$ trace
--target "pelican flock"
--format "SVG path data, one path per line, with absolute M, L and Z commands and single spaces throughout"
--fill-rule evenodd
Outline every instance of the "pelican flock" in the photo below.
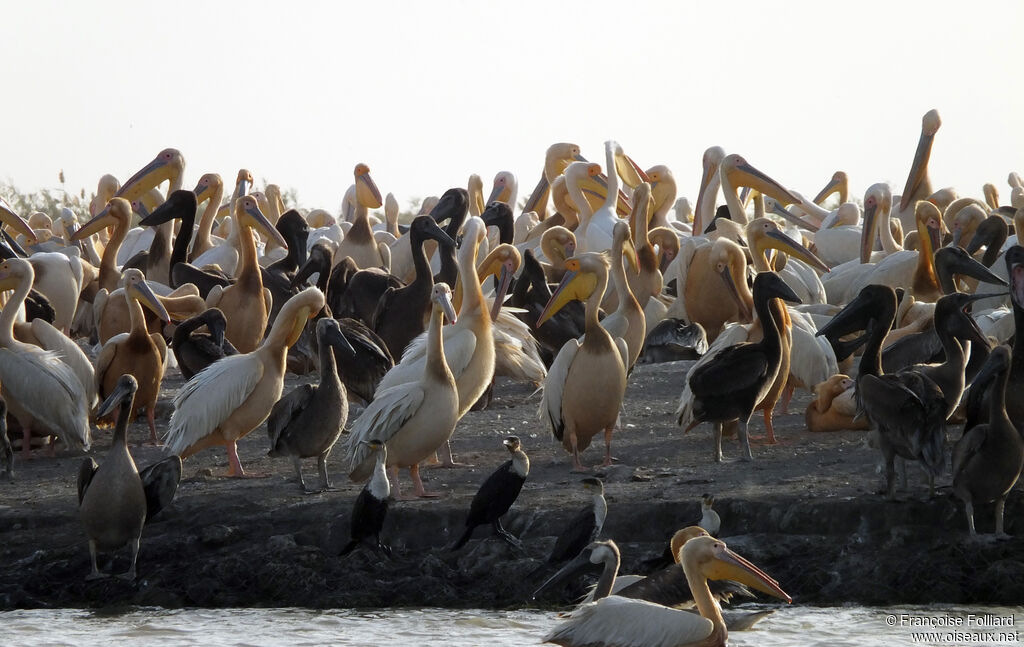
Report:
M 487 524 L 511 554 L 557 563 L 604 565 L 594 595 L 544 639 L 560 645 L 724 645 L 730 624 L 708 582 L 726 579 L 790 602 L 779 583 L 712 536 L 724 527 L 706 494 L 700 528 L 673 543 L 668 568 L 696 613 L 622 594 L 614 584 L 622 555 L 608 528 L 624 546 L 633 539 L 626 526 L 605 523 L 619 505 L 599 479 L 626 464 L 667 466 L 668 459 L 630 447 L 620 462 L 612 453 L 612 438 L 638 438 L 647 416 L 664 417 L 675 440 L 708 422 L 713 450 L 697 459 L 715 473 L 747 473 L 766 456 L 780 461 L 810 438 L 799 431 L 850 435 L 882 466 L 884 496 L 896 498 L 899 472 L 921 468 L 930 488 L 920 506 L 938 505 L 936 490 L 951 488 L 975 536 L 976 507 L 995 503 L 995 533 L 1005 534 L 1004 504 L 1024 468 L 1024 363 L 1008 342 L 1024 329 L 1024 250 L 1016 241 L 1024 222 L 1019 175 L 1010 173 L 1014 207 L 1000 206 L 994 184 L 971 197 L 931 186 L 927 168 L 942 120 L 930 109 L 904 187 L 874 181 L 862 190 L 841 170 L 810 201 L 735 153 L 714 145 L 704 150 L 694 201 L 680 194 L 683 176 L 661 164 L 642 170 L 614 139 L 604 142 L 604 165 L 588 161 L 575 143 L 548 146 L 539 183 L 520 201 L 517 175 L 500 169 L 485 201 L 480 174 L 425 201 L 419 213 L 402 213 L 392 193 L 384 200 L 366 162 L 356 163 L 338 213 L 286 205 L 276 184 L 253 192 L 253 172 L 240 169 L 233 187 L 214 171 L 203 174 L 189 191 L 183 152 L 168 147 L 122 184 L 104 175 L 87 213 L 20 214 L 0 199 L 0 454 L 8 477 L 44 445 L 49 456 L 107 451 L 101 466 L 87 458 L 80 475 L 79 498 L 96 578 L 96 551 L 131 546 L 129 579 L 134 578 L 143 523 L 171 500 L 179 473 L 194 474 L 191 457 L 213 446 L 225 447 L 229 477 L 262 476 L 243 470 L 238 448 L 267 443 L 255 430 L 266 424 L 270 456 L 290 456 L 303 493 L 300 458 L 317 458 L 323 498 L 345 496 L 348 484 L 331 486 L 330 472 L 340 469 L 358 486 L 345 555 L 365 544 L 387 558 L 406 549 L 393 530 L 419 502 L 389 508 L 389 500 L 436 498 L 423 481 L 448 489 L 448 471 L 426 472 L 427 465 L 470 470 L 452 459 L 450 446 L 514 398 L 537 412 L 530 421 L 486 431 L 509 452 L 503 465 L 491 449 L 472 459 L 494 464 L 447 542 L 465 563 L 487 539 L 473 529 Z M 582 472 L 593 500 L 550 550 L 532 543 L 530 524 L 505 525 L 540 488 L 569 495 L 567 471 Z M 656 411 L 636 412 L 630 395 L 651 363 L 678 360 L 665 371 L 680 398 Z M 150 439 L 172 462 L 141 476 L 127 448 L 128 427 L 144 410 Z M 786 416 L 796 388 L 807 392 L 805 417 L 776 438 L 774 422 Z M 764 415 L 764 439 L 751 434 L 758 410 Z M 400 487 L 398 469 L 409 469 L 412 494 Z M 112 440 L 94 425 L 115 422 Z

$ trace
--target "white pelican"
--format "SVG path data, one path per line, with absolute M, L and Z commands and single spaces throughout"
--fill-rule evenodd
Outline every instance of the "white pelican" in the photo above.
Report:
M 388 248 L 377 243 L 373 236 L 367 210 L 371 208 L 379 208 L 383 203 L 379 190 L 370 175 L 370 170 L 367 165 L 360 163 L 354 169 L 355 185 L 355 205 L 353 209 L 352 227 L 346 234 L 335 255 L 335 264 L 347 256 L 351 258 L 360 269 L 386 266 L 381 250 Z
M 928 174 L 928 164 L 935 135 L 942 123 L 937 110 L 931 109 L 922 118 L 922 126 L 919 141 L 897 212 L 896 216 L 901 222 L 904 231 L 912 231 L 915 227 L 915 205 L 918 201 L 928 199 L 933 192 Z
M 720 608 L 715 601 L 707 584 L 708 580 L 734 580 L 788 602 L 792 601 L 775 580 L 742 557 L 728 549 L 725 543 L 712 537 L 696 537 L 686 542 L 680 550 L 679 560 L 690 586 L 699 615 L 640 600 L 610 595 L 618 565 L 618 551 L 612 542 L 591 544 L 592 559 L 595 563 L 606 562 L 606 568 L 594 596 L 597 601 L 580 607 L 561 625 L 545 636 L 544 641 L 568 647 L 672 647 L 725 645 L 728 633 Z M 606 551 L 614 551 L 610 560 L 604 559 Z
M 226 213 L 223 222 L 231 225 L 231 229 L 225 240 L 200 254 L 194 256 L 192 263 L 196 266 L 201 268 L 210 265 L 216 265 L 225 273 L 230 276 L 235 276 L 240 254 L 239 228 L 235 224 L 231 216 L 234 212 L 236 201 L 243 196 L 248 195 L 253 181 L 252 174 L 246 169 L 241 169 L 237 172 L 235 187 L 231 196 L 225 205 L 218 205 L 214 219 L 219 215 L 223 209 Z
M 612 231 L 615 224 L 619 220 L 616 208 L 619 190 L 619 178 L 615 167 L 617 155 L 623 155 L 622 150 L 617 142 L 609 140 L 605 142 L 608 183 L 604 204 L 599 208 L 585 221 L 581 219 L 583 230 L 578 236 L 578 240 L 585 251 L 601 252 L 610 249 L 612 241 Z
M 706 149 L 702 157 L 702 177 L 693 216 L 692 235 L 697 236 L 703 235 L 705 229 L 714 218 L 717 195 L 721 185 L 720 166 L 726 155 L 724 149 L 718 146 L 713 146 Z M 677 220 L 681 220 L 677 215 Z
M 373 400 L 356 421 L 345 445 L 350 467 L 350 478 L 356 482 L 370 478 L 377 460 L 369 446 L 372 441 L 383 442 L 387 448 L 387 466 L 392 471 L 391 482 L 397 498 L 401 498 L 398 483 L 398 468 L 409 468 L 417 497 L 433 496 L 426 492 L 419 474 L 419 463 L 431 455 L 450 438 L 458 419 L 459 398 L 455 381 L 446 361 L 445 342 L 442 326 L 444 315 L 454 322 L 458 319 L 451 302 L 450 288 L 442 282 L 433 286 L 431 319 L 426 332 L 426 356 L 424 362 L 416 364 L 421 369 L 417 379 L 385 387 L 382 382 Z
M 246 476 L 237 454 L 237 441 L 257 427 L 269 416 L 283 389 L 287 350 L 297 341 L 309 319 L 318 314 L 325 304 L 324 296 L 316 287 L 310 287 L 289 299 L 282 308 L 265 340 L 255 351 L 226 357 L 215 362 L 197 374 L 181 388 L 174 400 L 174 407 L 165 441 L 170 451 L 184 458 L 217 443 L 225 446 L 230 464 L 228 476 L 237 477 Z
M 60 360 L 56 354 L 16 340 L 12 335 L 15 318 L 31 288 L 34 273 L 31 264 L 26 260 L 14 258 L 0 263 L 0 292 L 13 289 L 14 293 L 0 313 L 0 391 L 7 402 L 10 414 L 17 419 L 23 430 L 23 455 L 31 456 L 30 441 L 33 429 L 57 436 L 71 449 L 89 450 L 90 442 L 86 390 L 69 366 Z

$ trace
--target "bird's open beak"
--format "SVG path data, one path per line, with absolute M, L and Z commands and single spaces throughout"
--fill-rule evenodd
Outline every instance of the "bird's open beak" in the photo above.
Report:
M 641 182 L 646 182 L 650 183 L 650 177 L 627 155 L 624 153 L 614 155 L 616 171 L 624 183 L 632 189 L 636 188 Z

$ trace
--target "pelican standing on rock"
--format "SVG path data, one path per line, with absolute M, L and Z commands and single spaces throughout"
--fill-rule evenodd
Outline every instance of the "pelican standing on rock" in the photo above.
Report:
M 112 445 L 102 465 L 98 466 L 92 458 L 86 458 L 80 467 L 78 479 L 79 514 L 88 537 L 92 571 L 86 580 L 108 577 L 99 571 L 96 560 L 97 550 L 115 550 L 126 544 L 131 546 L 131 563 L 128 571 L 118 577 L 131 581 L 135 580 L 137 559 L 143 525 L 170 502 L 176 490 L 181 473 L 181 462 L 177 455 L 163 460 L 139 473 L 128 449 L 127 429 L 138 384 L 131 375 L 122 375 L 109 396 L 100 406 L 99 413 L 105 417 L 117 407 L 119 411 Z
M 309 287 L 291 298 L 283 307 L 265 340 L 254 352 L 230 356 L 215 362 L 196 375 L 183 386 L 174 400 L 175 408 L 170 420 L 166 441 L 170 451 L 185 458 L 207 447 L 219 444 L 225 446 L 230 464 L 228 476 L 246 477 L 237 454 L 237 441 L 265 421 L 283 391 L 287 351 L 299 338 L 307 322 L 325 306 L 324 296 L 316 287 Z
M 14 292 L 0 312 L 0 393 L 6 400 L 10 413 L 19 423 L 23 431 L 22 454 L 27 458 L 31 456 L 31 438 L 33 430 L 48 435 L 58 435 L 68 448 L 88 451 L 90 443 L 86 389 L 69 366 L 55 354 L 16 340 L 13 335 L 14 321 L 30 290 L 34 274 L 31 264 L 23 259 L 13 258 L 0 263 L 0 293 L 13 288 Z
M 540 414 L 547 419 L 554 435 L 571 454 L 575 471 L 585 471 L 578 454 L 588 447 L 594 435 L 604 431 L 606 450 L 603 466 L 611 465 L 612 459 L 610 447 L 612 432 L 617 422 L 625 390 L 629 350 L 624 339 L 610 335 L 598 321 L 597 313 L 608 281 L 609 263 L 605 256 L 591 252 L 578 255 L 566 262 L 567 273 L 537 320 L 537 328 L 572 300 L 585 301 L 585 334 L 582 340 L 572 339 L 566 342 L 553 362 L 545 382 Z
M 379 388 L 374 398 L 354 424 L 346 446 L 352 481 L 364 481 L 372 475 L 376 460 L 366 444 L 377 439 L 388 446 L 387 467 L 391 469 L 395 498 L 401 498 L 397 476 L 399 468 L 408 467 L 418 497 L 437 496 L 426 493 L 419 474 L 419 463 L 431 455 L 450 438 L 458 418 L 459 399 L 456 383 L 446 360 L 442 320 L 445 315 L 454 323 L 457 319 L 451 301 L 451 291 L 445 283 L 437 283 L 433 289 L 431 318 L 426 333 L 426 356 L 419 379 Z
M 340 348 L 352 356 L 356 353 L 343 334 L 337 321 L 326 316 L 317 322 L 316 330 L 319 353 L 320 385 L 307 384 L 298 386 L 274 404 L 267 422 L 271 446 L 268 456 L 292 456 L 300 489 L 307 492 L 301 471 L 301 458 L 317 457 L 322 492 L 331 488 L 326 463 L 331 450 L 342 432 L 348 417 L 348 401 L 346 391 L 338 375 L 334 347 Z

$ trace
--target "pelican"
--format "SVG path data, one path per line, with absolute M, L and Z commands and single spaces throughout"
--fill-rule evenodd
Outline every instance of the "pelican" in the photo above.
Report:
M 902 195 L 896 216 L 901 221 L 904 231 L 910 231 L 914 228 L 916 216 L 915 204 L 919 201 L 927 200 L 933 192 L 928 173 L 928 164 L 935 135 L 942 123 L 937 110 L 931 109 L 922 118 L 922 127 L 918 145 Z
M 564 227 L 556 226 L 548 229 L 542 234 L 540 246 L 544 256 L 549 262 L 542 265 L 546 279 L 551 282 L 559 282 L 565 274 L 565 260 L 574 255 L 576 248 L 576 238 L 573 233 Z
M 470 218 L 466 223 L 462 246 L 459 251 L 459 276 L 462 298 L 457 320 L 444 329 L 444 352 L 447 364 L 457 383 L 459 400 L 458 414 L 460 419 L 473 406 L 490 384 L 494 372 L 495 354 L 491 317 L 486 311 L 477 268 L 477 251 L 485 235 L 485 226 L 480 218 Z M 428 336 L 422 333 L 406 349 L 401 361 L 383 378 L 378 388 L 387 389 L 398 384 L 420 380 L 427 360 L 428 350 Z M 504 262 L 496 258 L 490 261 L 497 266 Z M 492 267 L 483 267 L 482 273 L 491 273 Z M 500 307 L 500 299 L 496 299 L 495 308 Z
M 825 290 L 814 269 L 825 273 L 829 272 L 829 267 L 816 256 L 783 232 L 775 222 L 767 218 L 755 218 L 746 227 L 746 234 L 755 270 L 761 272 L 773 270 L 767 259 L 766 250 L 770 248 L 783 252 L 792 259 L 776 272 L 786 282 L 803 303 L 825 303 Z
M 336 261 L 350 256 L 359 268 L 382 267 L 386 265 L 382 256 L 381 246 L 375 241 L 366 210 L 382 207 L 382 200 L 379 190 L 370 175 L 370 170 L 367 165 L 360 163 L 354 168 L 356 205 L 351 229 L 347 232 L 338 249 L 335 256 Z
M 227 356 L 239 353 L 225 338 L 226 320 L 219 309 L 211 308 L 177 325 L 172 338 L 171 346 L 183 377 L 187 380 L 214 362 Z M 208 333 L 198 333 L 194 331 L 204 326 L 207 328 Z
M 646 336 L 646 323 L 643 310 L 631 291 L 625 266 L 627 260 L 631 270 L 637 269 L 637 255 L 630 237 L 630 227 L 624 220 L 615 224 L 611 252 L 611 275 L 617 297 L 618 307 L 601 321 L 601 325 L 613 338 L 620 338 L 625 341 L 628 351 L 626 358 L 626 366 L 627 372 L 631 371 L 642 350 Z
M 714 217 L 717 194 L 721 185 L 721 177 L 719 171 L 720 166 L 726 155 L 724 149 L 718 146 L 712 146 L 705 150 L 702 157 L 702 176 L 697 199 L 694 209 L 692 233 L 695 237 L 703 234 L 706 227 L 711 224 Z
M 375 461 L 366 444 L 374 440 L 382 442 L 388 447 L 387 466 L 392 472 L 392 484 L 397 499 L 401 497 L 397 477 L 399 468 L 408 467 L 417 497 L 433 496 L 426 492 L 419 474 L 419 464 L 449 439 L 459 417 L 459 397 L 456 383 L 445 357 L 445 341 L 442 332 L 442 317 L 447 316 L 453 323 L 458 320 L 451 302 L 451 291 L 445 283 L 438 283 L 433 287 L 431 317 L 426 334 L 426 355 L 417 380 L 400 382 L 390 387 L 380 386 L 372 401 L 354 424 L 345 448 L 350 468 L 349 478 L 355 481 L 367 480 L 373 472 Z M 477 236 L 483 236 L 483 229 L 477 228 Z
M 622 154 L 622 150 L 617 142 L 609 140 L 605 142 L 607 174 L 608 178 L 607 194 L 604 203 L 587 219 L 582 222 L 582 231 L 579 237 L 581 245 L 585 251 L 601 252 L 610 248 L 612 243 L 612 230 L 615 223 L 619 220 L 616 208 L 619 189 L 619 181 L 618 174 L 615 170 L 616 156 Z
M 155 417 L 155 407 L 159 395 L 167 352 L 166 342 L 159 333 L 150 334 L 147 329 L 142 308 L 143 304 L 154 312 L 165 322 L 171 321 L 168 313 L 148 285 L 142 272 L 131 267 L 124 274 L 125 283 L 124 294 L 130 312 L 131 326 L 129 333 L 122 333 L 111 338 L 104 344 L 97 359 L 95 374 L 97 394 L 104 399 L 114 392 L 121 375 L 130 374 L 136 381 L 137 392 L 133 394 L 130 420 L 134 420 L 140 408 L 145 408 L 150 431 L 150 444 L 157 444 Z
M 218 207 L 214 218 L 220 217 L 223 212 L 222 225 L 230 225 L 230 232 L 222 243 L 213 246 L 201 254 L 193 255 L 192 264 L 199 268 L 215 265 L 228 276 L 237 276 L 237 270 L 243 243 L 239 237 L 240 229 L 230 216 L 234 213 L 235 205 L 240 198 L 248 194 L 253 181 L 253 177 L 250 171 L 244 168 L 237 171 L 235 186 L 231 195 L 226 203 Z
M 785 189 L 777 182 L 748 163 L 742 156 L 735 154 L 729 154 L 721 162 L 719 168 L 722 189 L 729 210 L 730 218 L 735 222 L 747 225 L 747 217 L 738 193 L 737 187 L 741 186 L 748 187 L 774 199 L 781 205 L 801 201 L 797 197 Z
M 0 392 L 6 401 L 10 413 L 19 423 L 23 431 L 23 456 L 31 456 L 30 441 L 33 429 L 48 435 L 57 435 L 71 449 L 87 451 L 90 445 L 87 391 L 70 367 L 59 359 L 56 353 L 14 340 L 13 329 L 15 318 L 31 288 L 34 274 L 30 263 L 22 259 L 13 258 L 0 263 L 0 292 L 13 289 L 14 293 L 0 312 Z
M 677 260 L 677 288 L 679 295 L 668 312 L 668 316 L 699 324 L 705 330 L 708 342 L 714 342 L 727 322 L 734 321 L 749 322 L 752 316 L 752 300 L 746 280 L 746 258 L 741 246 L 724 237 L 713 242 L 687 243 Z
M 567 273 L 538 318 L 538 327 L 572 300 L 585 301 L 586 331 L 582 340 L 570 339 L 560 350 L 547 375 L 541 407 L 541 417 L 547 419 L 554 435 L 572 455 L 574 470 L 585 471 L 578 453 L 586 448 L 594 435 L 604 431 L 606 448 L 604 466 L 612 465 L 610 447 L 612 431 L 617 421 L 625 391 L 629 349 L 624 339 L 610 335 L 598 322 L 597 312 L 608 281 L 608 262 L 603 255 L 586 253 L 574 257 L 566 262 Z
M 569 163 L 576 161 L 586 162 L 587 160 L 581 156 L 579 146 L 571 143 L 557 143 L 552 145 L 546 150 L 544 169 L 538 184 L 526 201 L 524 211 L 534 211 L 543 222 L 547 216 L 547 204 L 552 185 L 556 179 L 564 172 Z
M 612 542 L 591 543 L 591 561 L 605 564 L 605 569 L 594 595 L 596 601 L 579 608 L 561 625 L 545 636 L 544 641 L 568 647 L 600 645 L 608 647 L 679 647 L 683 645 L 725 645 L 728 631 L 720 609 L 707 584 L 708 580 L 731 579 L 791 603 L 791 597 L 784 592 L 776 581 L 748 561 L 728 549 L 725 543 L 711 537 L 695 537 L 682 545 L 679 559 L 693 594 L 699 615 L 644 601 L 610 595 L 620 560 L 617 546 Z
M 687 376 L 687 389 L 683 392 L 677 412 L 677 423 L 682 424 L 688 420 L 690 428 L 703 421 L 714 422 L 715 444 L 713 458 L 720 463 L 722 459 L 721 447 L 722 423 L 738 419 L 743 460 L 752 460 L 747 433 L 747 427 L 750 416 L 776 383 L 782 361 L 783 323 L 778 317 L 785 312 L 773 312 L 770 301 L 777 297 L 787 301 L 799 303 L 799 299 L 790 287 L 772 272 L 760 272 L 755 279 L 753 290 L 754 308 L 763 328 L 763 340 L 755 343 L 742 343 L 726 347 L 717 352 L 712 349 L 704 356 L 709 359 L 694 366 Z
M 98 570 L 96 558 L 98 549 L 115 550 L 126 544 L 131 544 L 131 563 L 128 571 L 116 577 L 132 581 L 136 578 L 136 564 L 143 526 L 174 498 L 181 472 L 181 462 L 177 455 L 163 460 L 139 472 L 128 449 L 127 429 L 138 384 L 132 376 L 124 375 L 119 378 L 115 387 L 99 409 L 99 415 L 104 416 L 119 408 L 113 442 L 102 465 L 98 466 L 92 458 L 86 458 L 80 467 L 78 481 L 79 514 L 88 537 L 92 570 L 87 580 L 108 577 Z
M 878 438 L 885 463 L 888 498 L 895 496 L 895 457 L 921 461 L 928 473 L 930 485 L 943 468 L 946 433 L 946 406 L 942 392 L 931 380 L 918 371 L 907 370 L 892 374 L 883 374 L 881 363 L 881 344 L 894 319 L 896 310 L 896 294 L 890 286 L 873 284 L 868 286 L 824 327 L 819 330 L 818 335 L 833 336 L 863 330 L 867 331 L 867 341 L 857 377 L 857 398 L 859 406 L 879 431 Z
M 836 171 L 830 180 L 826 185 L 812 200 L 813 203 L 820 205 L 832 194 L 837 194 L 839 204 L 847 203 L 848 193 L 848 175 L 843 171 Z
M 174 408 L 166 438 L 168 450 L 185 458 L 213 444 L 225 445 L 230 465 L 228 476 L 237 477 L 246 476 L 237 454 L 237 441 L 257 427 L 270 415 L 273 405 L 280 397 L 283 387 L 287 349 L 297 341 L 307 321 L 324 307 L 324 296 L 316 287 L 310 287 L 292 297 L 284 306 L 266 338 L 255 351 L 231 356 L 215 362 L 197 374 L 183 386 L 174 400 Z
M 809 432 L 822 432 L 848 430 L 866 430 L 870 428 L 867 419 L 863 416 L 858 417 L 855 396 L 855 380 L 844 374 L 838 373 L 813 387 L 815 399 L 809 403 L 805 413 L 805 425 Z
M 216 307 L 222 311 L 227 319 L 226 337 L 242 354 L 255 351 L 263 338 L 272 304 L 270 292 L 263 285 L 261 269 L 257 262 L 257 250 L 253 232 L 257 229 L 277 242 L 282 248 L 287 248 L 287 243 L 278 231 L 269 222 L 252 196 L 246 195 L 237 200 L 234 206 L 234 214 L 242 255 L 239 262 L 236 283 L 225 288 L 213 287 L 206 299 L 207 308 Z
M 317 322 L 316 331 L 319 353 L 320 385 L 300 385 L 284 396 L 274 405 L 266 424 L 271 446 L 268 456 L 292 456 L 300 491 L 307 492 L 301 471 L 301 458 L 317 457 L 322 492 L 331 488 L 327 470 L 326 461 L 334 445 L 341 434 L 348 417 L 348 401 L 346 391 L 339 377 L 335 357 L 335 347 L 344 351 L 351 357 L 355 352 L 345 337 L 338 322 L 325 316 Z
M 998 537 L 1004 535 L 1003 512 L 1006 496 L 1016 483 L 1024 466 L 1024 442 L 1008 416 L 1006 408 L 1006 389 L 1009 378 L 1011 360 L 1009 347 L 1000 346 L 993 350 L 984 369 L 976 378 L 974 388 L 983 388 L 988 385 L 989 412 L 988 423 L 977 425 L 967 430 L 953 448 L 953 492 L 964 501 L 970 535 L 975 536 L 974 504 L 995 501 L 995 532 Z
M 72 235 L 72 241 L 80 241 L 109 227 L 113 226 L 113 232 L 103 251 L 100 261 L 98 279 L 98 287 L 112 293 L 116 288 L 121 273 L 116 260 L 118 250 L 123 242 L 130 227 L 132 212 L 130 203 L 122 198 L 115 198 L 110 201 L 109 205 L 87 222 Z

